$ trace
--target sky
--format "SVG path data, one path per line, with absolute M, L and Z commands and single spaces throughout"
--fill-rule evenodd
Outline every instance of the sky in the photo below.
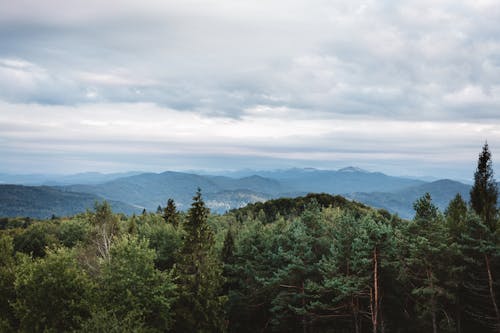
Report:
M 500 171 L 500 3 L 494 0 L 337 1 L 333 0 L 215 0 L 195 1 L 67 0 L 0 0 L 0 173 L 71 173 L 89 171 L 111 172 L 128 171 L 272 169 L 293 167 L 340 168 L 350 165 L 391 174 L 463 179 L 472 178 L 479 152 L 487 139 L 493 155 L 494 169 Z

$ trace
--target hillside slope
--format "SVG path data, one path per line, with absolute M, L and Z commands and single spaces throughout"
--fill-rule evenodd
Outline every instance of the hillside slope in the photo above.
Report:
M 41 219 L 45 218 L 49 218 L 53 215 L 60 216 L 68 216 L 77 214 L 93 208 L 96 201 L 102 201 L 103 199 L 92 194 L 71 192 L 45 186 L 36 187 L 34 186 L 10 185 L 0 185 L 0 216 L 5 217 L 14 217 L 19 216 L 37 218 Z M 124 203 L 115 201 L 109 201 L 114 211 L 129 214 L 140 211 L 140 209 Z

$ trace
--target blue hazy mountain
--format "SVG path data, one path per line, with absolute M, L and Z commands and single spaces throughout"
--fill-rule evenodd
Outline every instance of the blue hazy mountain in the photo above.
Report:
M 287 191 L 287 188 L 277 181 L 259 176 L 253 176 L 237 179 L 220 176 L 205 176 L 194 174 L 168 171 L 159 174 L 153 173 L 148 173 L 122 178 L 96 185 L 77 185 L 65 186 L 64 189 L 77 192 L 89 193 L 112 200 L 124 202 L 138 206 L 144 207 L 149 210 L 155 209 L 160 205 L 164 205 L 168 198 L 173 198 L 181 210 L 189 207 L 192 198 L 197 189 L 201 188 L 205 197 L 209 199 L 217 197 L 216 194 L 220 193 L 219 198 L 224 192 L 227 199 L 230 192 L 235 197 L 224 202 L 237 201 L 240 208 L 241 197 L 248 198 L 247 202 L 255 202 L 254 198 L 269 198 Z M 229 206 L 224 203 L 216 203 L 212 200 L 211 208 Z
M 96 201 L 103 201 L 103 198 L 87 193 L 77 193 L 46 186 L 3 185 L 0 185 L 0 216 L 5 217 L 14 217 L 19 216 L 37 218 L 49 218 L 53 215 L 60 216 L 69 216 L 77 214 L 93 208 Z M 140 209 L 124 203 L 115 201 L 108 201 L 114 211 L 130 214 L 140 212 Z
M 117 210 L 125 213 L 144 208 L 150 211 L 155 210 L 159 205 L 164 206 L 168 198 L 174 198 L 179 209 L 184 210 L 188 208 L 196 189 L 201 188 L 208 206 L 215 212 L 222 213 L 233 208 L 238 208 L 250 203 L 282 197 L 295 197 L 310 193 L 320 193 L 339 194 L 368 205 L 389 210 L 407 218 L 413 217 L 413 202 L 428 191 L 438 206 L 443 210 L 454 196 L 459 192 L 467 200 L 470 186 L 456 181 L 446 180 L 427 182 L 417 179 L 390 176 L 379 172 L 371 172 L 354 167 L 347 167 L 339 170 L 322 170 L 310 168 L 301 169 L 297 168 L 281 170 L 257 171 L 251 175 L 246 174 L 252 170 L 244 170 L 239 173 L 231 172 L 226 175 L 216 175 L 179 172 L 116 174 L 106 175 L 90 173 L 68 176 L 53 180 L 55 184 L 64 184 L 75 180 L 74 184 L 53 187 L 54 192 L 47 192 L 51 187 L 44 187 L 38 193 L 33 190 L 23 192 L 30 200 L 48 203 L 45 197 L 53 198 L 57 195 L 63 196 L 64 200 L 57 204 L 61 209 L 65 204 L 68 212 L 77 211 L 91 207 L 96 198 L 114 202 Z M 23 194 L 19 192 L 15 197 L 3 196 L 3 207 L 16 206 Z M 36 210 L 24 210 L 20 207 L 17 212 L 20 215 L 36 214 Z M 77 205 L 76 200 L 82 200 L 85 204 Z M 27 207 L 26 202 L 22 202 L 21 207 Z M 82 178 L 86 182 L 79 183 Z M 39 209 L 44 209 L 40 204 Z
M 324 193 L 339 194 L 358 192 L 390 192 L 426 183 L 419 180 L 388 176 L 382 173 L 370 172 L 352 167 L 335 171 L 331 170 L 303 169 L 294 169 L 270 171 L 261 171 L 258 175 L 254 175 L 238 178 L 167 171 L 159 174 L 153 173 L 146 173 L 117 179 L 100 184 L 90 185 L 71 185 L 63 188 L 71 191 L 89 193 L 112 200 L 124 202 L 150 210 L 155 209 L 160 205 L 164 205 L 168 198 L 173 198 L 181 210 L 189 207 L 193 194 L 199 187 L 210 201 L 207 205 L 217 212 L 226 211 L 222 207 L 236 208 L 241 206 L 243 202 L 254 202 L 258 199 L 275 198 L 282 196 L 302 195 L 306 193 Z M 225 195 L 216 195 L 223 192 Z M 230 199 L 230 194 L 235 197 Z
M 65 175 L 53 174 L 21 174 L 15 175 L 3 173 L 0 173 L 0 184 L 36 185 L 45 185 L 52 186 L 59 185 L 82 184 L 97 184 L 113 180 L 118 178 L 127 177 L 143 173 L 138 171 L 130 171 L 132 172 L 116 173 L 110 173 L 108 174 L 96 172 L 89 172 Z
M 413 203 L 426 193 L 430 194 L 435 205 L 443 212 L 458 192 L 466 202 L 469 200 L 469 193 L 472 186 L 461 182 L 445 179 L 410 187 L 390 193 L 387 192 L 357 193 L 346 194 L 347 197 L 373 207 L 378 208 L 383 208 L 393 213 L 397 213 L 404 218 L 411 218 L 414 216 Z

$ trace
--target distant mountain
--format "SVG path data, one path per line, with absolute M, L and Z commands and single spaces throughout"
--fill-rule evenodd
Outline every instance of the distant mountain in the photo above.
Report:
M 461 193 L 464 199 L 468 199 L 470 185 L 450 180 L 441 180 L 428 183 L 421 180 L 391 176 L 378 172 L 371 172 L 352 166 L 336 170 L 322 170 L 311 168 L 264 171 L 256 171 L 256 174 L 238 178 L 219 175 L 204 175 L 180 172 L 107 174 L 89 173 L 66 176 L 55 180 L 56 184 L 82 181 L 82 184 L 73 184 L 54 187 L 51 192 L 49 187 L 41 187 L 37 193 L 25 190 L 24 195 L 34 200 L 40 196 L 46 195 L 40 201 L 48 204 L 37 206 L 43 213 L 34 209 L 29 212 L 35 216 L 49 214 L 43 209 L 51 209 L 49 202 L 53 203 L 58 211 L 63 213 L 81 210 L 82 207 L 91 208 L 96 199 L 104 199 L 114 202 L 117 211 L 126 213 L 143 208 L 154 212 L 159 205 L 164 206 L 168 198 L 173 198 L 178 208 L 184 210 L 189 208 L 196 189 L 201 188 L 207 205 L 215 212 L 220 213 L 249 204 L 279 198 L 291 198 L 311 193 L 320 193 L 339 194 L 371 206 L 385 209 L 397 213 L 402 217 L 409 218 L 413 216 L 413 202 L 425 193 L 429 192 L 437 206 L 443 210 L 456 193 Z M 20 203 L 20 209 L 17 213 L 9 210 L 9 216 L 26 212 L 25 208 L 29 206 L 28 201 Z M 5 201 L 3 211 L 7 211 L 10 201 Z M 19 192 L 16 198 L 21 200 L 23 196 Z M 55 199 L 58 195 L 63 197 L 59 201 Z M 82 204 L 77 204 L 75 200 L 81 200 Z
M 0 173 L 0 184 L 7 184 L 30 185 L 34 186 L 45 185 L 52 186 L 59 185 L 82 184 L 97 184 L 113 180 L 118 178 L 127 177 L 139 174 L 143 172 L 131 171 L 133 172 L 115 173 L 106 174 L 97 172 L 90 172 L 67 175 L 49 174 L 38 174 L 16 175 Z
M 292 191 L 305 192 L 326 193 L 337 194 L 359 192 L 392 192 L 412 186 L 424 184 L 425 182 L 420 180 L 389 176 L 379 172 L 370 172 L 354 167 L 347 167 L 336 171 L 332 170 L 304 169 L 293 169 L 259 172 L 259 175 L 264 177 L 279 180 L 283 186 L 288 188 Z
M 115 200 L 146 208 L 150 210 L 156 209 L 158 205 L 165 205 L 167 198 L 173 198 L 180 209 L 187 209 L 197 188 L 201 188 L 205 197 L 211 196 L 212 199 L 208 206 L 220 212 L 222 207 L 234 208 L 241 206 L 242 198 L 246 198 L 246 203 L 255 201 L 257 197 L 267 199 L 288 189 L 277 181 L 259 176 L 244 177 L 240 179 L 218 176 L 204 176 L 193 174 L 168 171 L 160 174 L 148 173 L 118 179 L 98 185 L 74 185 L 62 187 L 67 190 L 94 194 L 111 200 Z M 216 198 L 224 198 L 224 201 L 216 201 Z M 229 193 L 233 193 L 233 197 L 229 199 Z
M 0 216 L 5 217 L 14 217 L 19 216 L 37 218 L 49 218 L 53 215 L 60 216 L 68 216 L 77 214 L 93 208 L 96 201 L 103 201 L 101 197 L 86 193 L 76 193 L 45 186 L 36 187 L 32 186 L 14 185 L 0 185 Z M 109 201 L 114 211 L 129 214 L 136 212 L 140 212 L 140 209 L 121 202 Z
M 393 213 L 397 213 L 404 218 L 414 218 L 413 202 L 428 192 L 431 196 L 434 203 L 443 212 L 454 197 L 459 192 L 464 200 L 468 202 L 471 186 L 456 181 L 444 179 L 411 187 L 391 193 L 374 192 L 370 193 L 359 193 L 346 194 L 347 197 L 373 207 L 386 209 Z

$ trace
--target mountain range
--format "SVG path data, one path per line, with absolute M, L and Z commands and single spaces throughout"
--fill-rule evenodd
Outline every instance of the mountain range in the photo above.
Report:
M 29 216 L 39 218 L 45 218 L 53 215 L 69 215 L 92 208 L 96 200 L 109 200 L 114 210 L 128 214 L 146 209 L 150 211 L 156 210 L 159 205 L 164 206 L 168 198 L 173 198 L 181 211 L 187 209 L 197 188 L 201 188 L 207 205 L 215 212 L 220 213 L 252 203 L 282 197 L 295 197 L 309 193 L 322 193 L 339 194 L 356 201 L 378 208 L 383 208 L 404 218 L 411 218 L 413 214 L 412 204 L 419 197 L 429 191 L 439 209 L 445 209 L 451 199 L 459 192 L 467 201 L 470 185 L 451 180 L 441 180 L 430 182 L 411 178 L 390 176 L 379 172 L 370 172 L 354 167 L 349 167 L 337 170 L 301 169 L 296 168 L 283 170 L 261 171 L 245 171 L 223 175 L 200 174 L 168 171 L 161 173 L 143 173 L 135 172 L 120 174 L 110 174 L 88 173 L 73 175 L 42 177 L 27 177 L 22 185 L 52 184 L 53 186 L 0 185 L 0 216 Z M 22 177 L 0 175 L 0 180 L 15 179 L 22 182 Z

